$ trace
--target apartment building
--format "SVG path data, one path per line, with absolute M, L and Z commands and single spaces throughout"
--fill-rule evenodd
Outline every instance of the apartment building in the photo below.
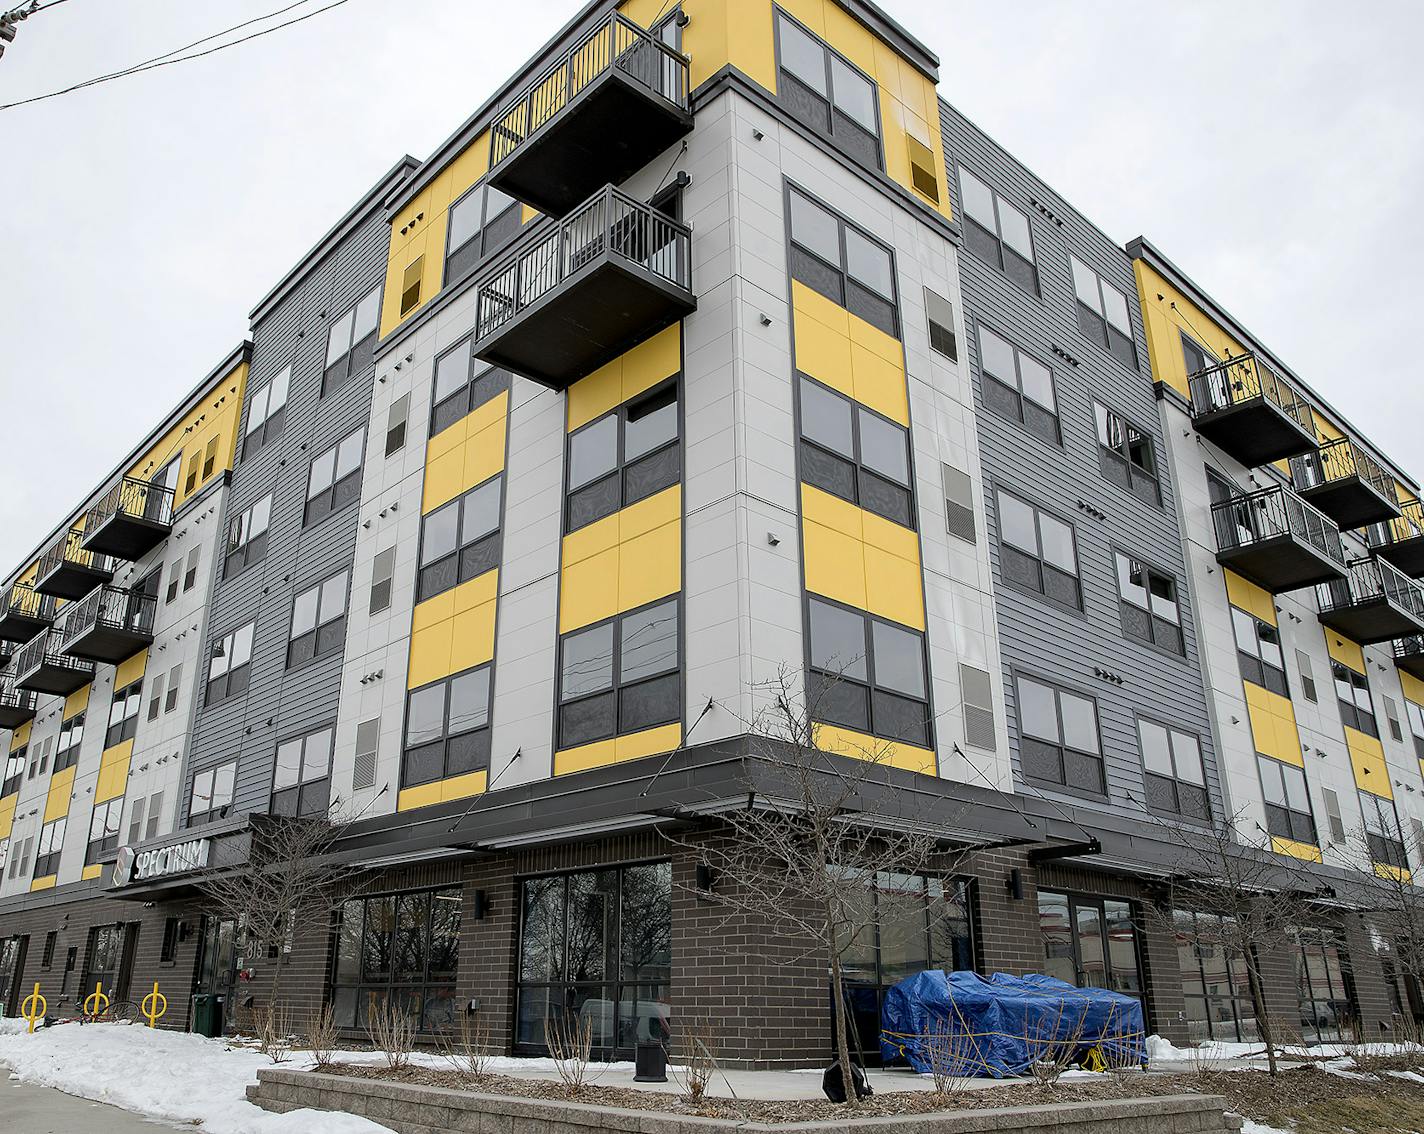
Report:
M 730 1064 L 774 1066 L 820 1061 L 831 1038 L 825 959 L 758 923 L 729 921 L 696 848 L 724 810 L 775 789 L 776 767 L 753 722 L 783 688 L 815 707 L 817 743 L 835 762 L 886 751 L 885 782 L 914 791 L 943 837 L 975 849 L 962 878 L 877 877 L 870 890 L 916 897 L 853 957 L 851 992 L 861 1044 L 872 1047 L 883 990 L 924 966 L 1039 972 L 1140 995 L 1153 1029 L 1177 1039 L 1251 1034 L 1238 958 L 1199 948 L 1195 911 L 1157 917 L 1185 830 L 1260 823 L 1280 860 L 1307 880 L 1340 881 L 1352 832 L 1365 829 L 1380 865 L 1409 870 L 1400 823 L 1418 824 L 1424 733 L 1424 554 L 1417 488 L 1147 242 L 1120 247 L 938 95 L 939 59 L 869 0 L 598 0 L 587 5 L 428 158 L 396 163 L 251 311 L 251 337 L 5 580 L 0 722 L 9 756 L 0 797 L 0 1001 L 36 983 L 62 1014 L 98 984 L 118 1000 L 157 979 L 175 1007 L 165 1026 L 191 1027 L 190 995 L 220 997 L 229 1027 L 260 1001 L 274 965 L 300 1017 L 328 1004 L 353 1037 L 381 1004 L 402 1003 L 429 1037 L 476 1011 L 503 1051 L 538 1053 L 550 1015 L 579 1013 L 608 1057 L 694 1023 Z M 214 913 L 199 884 L 214 871 L 243 871 L 264 815 L 336 818 L 339 855 L 364 869 L 359 894 L 268 942 Z M 1340 901 L 1270 958 L 1272 1010 L 1323 1037 L 1349 1019 L 1377 1028 L 1417 1008 L 1378 934 Z

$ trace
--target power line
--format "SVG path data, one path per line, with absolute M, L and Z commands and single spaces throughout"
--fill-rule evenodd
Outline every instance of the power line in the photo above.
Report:
M 43 101 L 119 78 L 204 57 L 292 26 L 343 5 L 350 0 L 332 0 L 324 6 L 239 38 L 192 54 L 181 54 L 196 47 L 250 26 L 284 14 L 312 0 L 296 0 L 296 2 L 202 38 L 184 46 L 121 70 L 98 76 L 54 91 L 9 103 L 0 104 L 0 111 L 7 110 Z M 52 0 L 48 7 L 65 0 Z

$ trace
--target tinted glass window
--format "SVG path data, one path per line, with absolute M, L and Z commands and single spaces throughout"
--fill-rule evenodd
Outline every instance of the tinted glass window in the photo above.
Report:
M 613 625 L 609 623 L 566 638 L 563 644 L 562 694 L 565 698 L 593 692 L 611 687 L 613 663 Z
M 810 600 L 811 664 L 827 671 L 864 680 L 868 677 L 864 623 L 860 616 L 837 607 Z
M 570 460 L 569 483 L 570 490 L 579 487 L 611 471 L 617 464 L 617 445 L 618 423 L 616 415 L 610 414 L 575 433 L 570 441 Z
M 872 622 L 872 634 L 876 684 L 920 699 L 926 696 L 924 665 L 920 638 L 916 635 L 881 622 Z
M 677 601 L 673 600 L 650 609 L 625 616 L 622 621 L 621 636 L 621 680 L 625 683 L 677 667 L 678 654 Z

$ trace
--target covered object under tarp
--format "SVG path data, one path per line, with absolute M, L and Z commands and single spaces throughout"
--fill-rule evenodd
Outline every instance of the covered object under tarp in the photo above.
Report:
M 887 1062 L 903 1057 L 918 1073 L 931 1073 L 937 1064 L 949 1074 L 1001 1077 L 1026 1074 L 1031 1064 L 1048 1058 L 1057 1062 L 1099 1055 L 1111 1067 L 1145 1063 L 1144 1018 L 1141 1003 L 1132 997 L 1097 988 L 1078 988 L 1040 973 L 1019 977 L 997 973 L 986 979 L 973 972 L 923 971 L 898 983 L 885 994 L 881 1038 L 882 1055 Z

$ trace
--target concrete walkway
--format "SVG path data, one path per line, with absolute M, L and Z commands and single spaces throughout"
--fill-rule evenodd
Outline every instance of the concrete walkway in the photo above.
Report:
M 158 1134 L 160 1130 L 180 1128 L 132 1112 L 78 1098 L 47 1087 L 20 1084 L 10 1079 L 8 1070 L 0 1065 L 0 1129 L 28 1134 L 89 1134 L 95 1130 L 107 1134 Z

